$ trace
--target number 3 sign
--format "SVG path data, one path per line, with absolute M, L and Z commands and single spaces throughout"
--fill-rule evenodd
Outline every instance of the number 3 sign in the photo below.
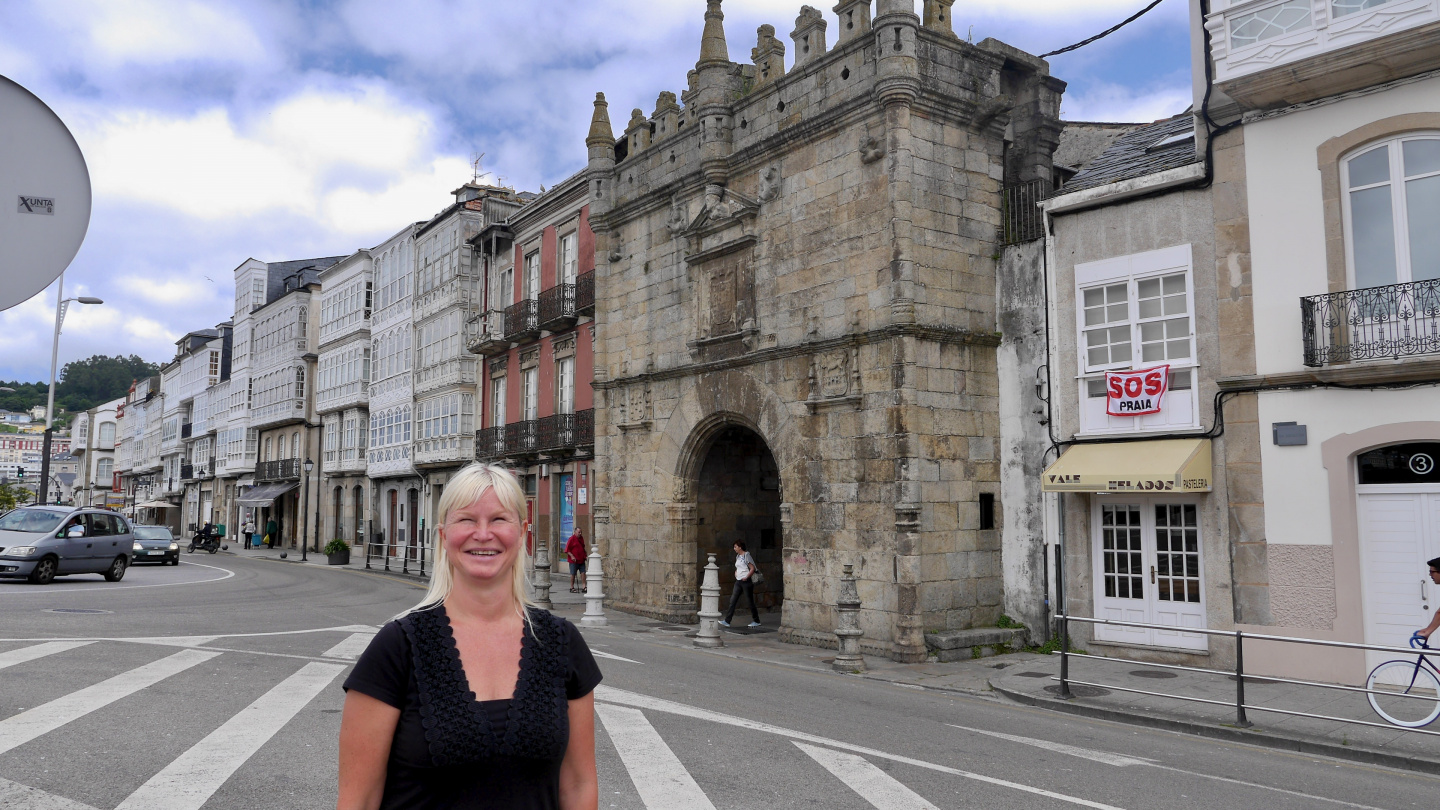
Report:
M 1125 372 L 1106 372 L 1107 400 L 1107 414 L 1113 416 L 1137 416 L 1157 413 L 1161 411 L 1163 397 L 1168 390 L 1170 365 Z

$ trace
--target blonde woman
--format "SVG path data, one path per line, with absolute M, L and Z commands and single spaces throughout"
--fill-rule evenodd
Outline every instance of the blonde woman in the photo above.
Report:
M 525 810 L 597 810 L 598 794 L 594 741 L 593 690 L 602 677 L 586 644 L 573 624 L 529 604 L 524 583 L 524 493 L 515 477 L 500 467 L 474 464 L 448 482 L 439 504 L 440 520 L 431 585 L 421 604 L 382 627 L 343 685 L 347 692 L 340 732 L 338 810 L 425 810 L 447 808 Z

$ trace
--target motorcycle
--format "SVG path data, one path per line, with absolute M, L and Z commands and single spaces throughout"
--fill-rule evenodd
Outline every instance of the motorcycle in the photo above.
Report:
M 191 540 L 187 548 L 187 553 L 194 553 L 197 549 L 213 554 L 222 549 L 221 540 L 218 536 L 209 536 L 201 534 L 196 534 Z

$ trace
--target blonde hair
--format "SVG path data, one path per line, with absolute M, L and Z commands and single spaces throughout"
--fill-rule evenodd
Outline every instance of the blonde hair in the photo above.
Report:
M 447 524 L 449 515 L 456 510 L 470 505 L 481 499 L 487 491 L 494 491 L 502 506 L 515 514 L 522 531 L 526 528 L 526 502 L 524 492 L 516 476 L 498 465 L 475 463 L 461 470 L 446 485 L 438 505 L 439 518 L 437 522 L 433 547 L 433 569 L 427 593 L 419 603 L 396 618 L 440 605 L 447 599 L 453 588 L 453 572 L 442 538 L 440 529 Z M 517 607 L 517 611 L 529 624 L 531 608 L 534 604 L 527 594 L 525 565 L 518 557 L 512 568 L 512 591 Z

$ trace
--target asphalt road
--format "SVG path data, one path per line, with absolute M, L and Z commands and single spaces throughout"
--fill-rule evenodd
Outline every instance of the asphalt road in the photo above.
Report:
M 1071 717 L 980 698 L 909 689 L 852 677 L 798 670 L 677 647 L 656 634 L 606 627 L 584 630 L 606 676 L 597 696 L 601 809 L 797 808 L 919 810 L 927 808 L 1432 808 L 1440 805 L 1440 778 Z M 224 556 L 185 556 L 180 568 L 137 569 L 115 585 L 91 576 L 64 579 L 49 588 L 0 582 L 0 807 L 45 810 L 179 810 L 183 808 L 321 808 L 333 805 L 341 688 L 349 663 L 379 625 L 420 598 L 417 586 L 378 575 Z

